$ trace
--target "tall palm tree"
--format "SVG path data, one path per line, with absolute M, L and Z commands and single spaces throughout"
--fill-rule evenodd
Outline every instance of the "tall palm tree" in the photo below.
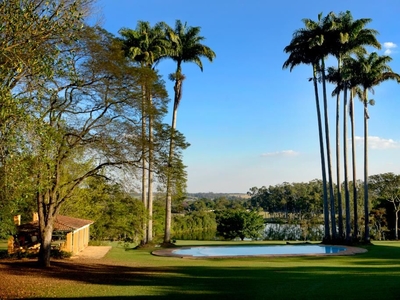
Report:
M 380 49 L 381 45 L 376 39 L 377 31 L 370 29 L 364 27 L 373 20 L 369 19 L 360 19 L 354 20 L 349 10 L 341 13 L 337 16 L 331 13 L 334 29 L 327 33 L 329 36 L 328 43 L 332 44 L 329 46 L 330 52 L 337 60 L 337 87 L 342 86 L 336 94 L 336 165 L 338 209 L 339 229 L 339 236 L 343 237 L 342 199 L 341 185 L 340 148 L 340 90 L 344 90 L 344 84 L 341 82 L 342 78 L 341 73 L 343 58 L 353 53 L 366 53 L 365 46 L 372 46 Z M 344 128 L 343 142 L 345 147 L 343 155 L 347 156 L 347 134 Z M 349 206 L 349 194 L 347 181 L 346 177 L 345 184 L 345 201 Z M 346 102 L 343 109 L 343 127 L 347 126 L 346 110 Z M 346 236 L 349 235 L 348 229 L 350 228 L 349 219 L 346 214 Z M 347 176 L 347 163 L 346 159 L 344 164 L 345 172 Z M 349 207 L 346 207 L 346 211 L 349 212 Z
M 349 233 L 351 229 L 349 207 L 350 207 L 349 200 L 347 164 L 347 139 L 346 141 L 347 133 L 347 120 L 346 116 L 347 102 L 347 81 L 343 78 L 344 74 L 341 72 L 339 68 L 329 67 L 327 70 L 327 78 L 328 82 L 335 84 L 336 86 L 332 93 L 332 96 L 336 96 L 337 101 L 336 110 L 336 161 L 337 173 L 341 172 L 340 171 L 340 158 L 339 127 L 339 95 L 343 90 L 344 94 L 344 103 L 343 112 L 344 116 L 343 121 L 343 134 L 344 140 L 343 144 L 344 152 L 344 179 L 345 195 L 346 217 L 346 238 L 349 238 Z M 343 222 L 342 209 L 341 190 L 341 186 L 340 174 L 337 174 L 337 187 L 338 205 L 338 209 L 339 237 L 341 238 L 343 235 Z
M 393 72 L 388 63 L 393 59 L 389 56 L 379 56 L 375 51 L 368 55 L 357 55 L 356 62 L 357 60 L 357 65 L 356 74 L 358 74 L 361 90 L 358 95 L 364 106 L 364 216 L 365 220 L 364 241 L 368 243 L 370 241 L 369 228 L 369 210 L 368 187 L 368 121 L 369 117 L 368 108 L 368 104 L 374 105 L 375 101 L 368 98 L 368 91 L 374 94 L 374 87 L 387 80 L 395 80 L 400 83 L 400 75 Z
M 344 95 L 343 116 L 343 144 L 344 166 L 344 178 L 345 198 L 346 220 L 346 238 L 347 242 L 351 242 L 351 232 L 350 209 L 350 199 L 348 181 L 348 177 L 347 132 L 347 112 L 349 109 L 349 113 L 351 122 L 352 157 L 353 165 L 353 184 L 354 206 L 354 233 L 358 233 L 357 222 L 358 218 L 357 213 L 357 199 L 356 176 L 355 151 L 354 118 L 354 109 L 353 98 L 358 84 L 357 77 L 352 73 L 354 72 L 352 64 L 355 58 L 349 57 L 344 58 L 342 67 L 340 73 L 337 68 L 332 67 L 328 68 L 328 75 L 327 77 L 329 82 L 336 84 L 336 86 L 332 93 L 332 97 L 343 91 Z M 348 103 L 347 99 L 348 95 L 348 90 L 350 90 L 350 106 L 348 110 Z M 358 237 L 355 234 L 354 238 Z
M 126 28 L 122 28 L 119 32 L 122 37 L 123 46 L 126 56 L 139 64 L 143 68 L 153 70 L 158 62 L 167 55 L 169 44 L 165 36 L 164 28 L 161 22 L 152 27 L 149 22 L 139 21 L 135 30 Z M 144 243 L 151 242 L 153 234 L 152 228 L 153 200 L 153 142 L 153 126 L 154 118 L 151 88 L 145 78 L 142 85 L 142 142 L 143 146 L 142 153 L 142 201 L 148 211 L 148 223 L 144 227 Z M 147 77 L 147 71 L 143 70 L 143 77 Z
M 355 133 L 355 120 L 354 113 L 355 109 L 354 104 L 354 98 L 357 93 L 359 89 L 358 84 L 359 84 L 359 80 L 358 76 L 354 74 L 350 76 L 350 80 L 348 81 L 348 85 L 350 94 L 349 101 L 349 113 L 351 125 L 351 134 L 352 168 L 352 176 L 353 198 L 353 216 L 354 220 L 353 231 L 353 239 L 356 240 L 358 239 L 358 192 L 357 177 L 356 156 Z M 351 64 L 357 64 L 357 61 L 352 58 L 348 58 L 349 61 L 345 64 L 349 64 L 349 70 L 356 70 L 356 67 L 351 66 Z
M 330 33 L 334 28 L 334 24 L 331 13 L 324 17 L 322 17 L 322 13 L 319 13 L 317 22 L 310 19 L 303 19 L 306 29 L 312 33 L 312 37 L 310 39 L 311 47 L 315 47 L 318 49 L 320 61 L 320 67 L 319 71 L 321 76 L 323 94 L 325 139 L 326 146 L 328 179 L 329 187 L 330 205 L 331 221 L 332 239 L 337 239 L 336 225 L 335 200 L 333 188 L 332 171 L 332 163 L 330 147 L 329 121 L 328 112 L 327 92 L 326 89 L 325 58 L 331 53 L 330 44 L 327 40 L 327 37 L 329 40 Z
M 315 37 L 314 32 L 305 27 L 294 32 L 293 37 L 289 45 L 284 48 L 284 51 L 289 54 L 289 58 L 283 63 L 283 69 L 290 68 L 290 72 L 295 67 L 301 64 L 311 65 L 313 76 L 311 80 L 313 81 L 314 90 L 317 114 L 318 130 L 320 154 L 323 189 L 323 200 L 324 222 L 324 240 L 326 241 L 331 240 L 329 220 L 329 210 L 327 186 L 326 169 L 324 146 L 323 131 L 318 86 L 318 73 L 320 68 L 321 54 L 318 48 L 314 46 L 313 39 Z
M 357 76 L 353 75 L 352 58 L 348 56 L 343 61 L 342 71 L 344 99 L 343 116 L 343 144 L 344 166 L 344 178 L 345 198 L 346 220 L 346 240 L 349 244 L 352 240 L 351 231 L 350 202 L 350 193 L 348 175 L 348 156 L 347 137 L 348 133 L 347 126 L 347 117 L 349 116 L 351 124 L 351 138 L 352 160 L 352 168 L 353 202 L 353 212 L 354 216 L 353 239 L 357 240 L 358 224 L 358 219 L 357 188 L 356 163 L 355 141 L 354 106 L 354 99 L 355 91 L 358 89 L 357 84 Z M 349 102 L 347 99 L 349 94 Z
M 358 69 L 358 60 L 350 56 L 345 58 L 344 65 L 347 81 L 346 81 L 349 92 L 349 114 L 351 126 L 351 144 L 352 166 L 352 177 L 353 199 L 353 217 L 354 221 L 353 230 L 353 239 L 357 241 L 359 237 L 358 235 L 359 231 L 358 227 L 358 183 L 357 178 L 356 155 L 355 130 L 355 114 L 354 99 L 356 95 L 360 93 L 360 88 L 359 86 L 361 78 Z
M 348 195 L 349 193 L 347 179 L 347 121 L 346 112 L 348 112 L 350 118 L 351 128 L 352 177 L 353 197 L 353 212 L 354 216 L 353 235 L 353 239 L 357 241 L 358 235 L 358 193 L 357 178 L 356 157 L 355 134 L 354 101 L 355 95 L 359 94 L 360 89 L 359 86 L 361 80 L 359 75 L 357 59 L 351 56 L 346 56 L 343 60 L 342 71 L 340 75 L 342 79 L 342 85 L 344 93 L 344 121 L 343 125 L 345 168 L 345 180 L 346 202 L 346 238 L 350 241 L 350 221 L 348 215 L 350 216 L 350 200 Z M 346 109 L 347 99 L 347 94 L 349 91 L 349 104 L 348 110 Z M 340 85 L 334 90 L 340 89 Z
M 199 66 L 199 67 L 203 72 L 203 67 L 201 59 L 205 58 L 212 62 L 216 55 L 212 49 L 201 43 L 205 38 L 199 35 L 201 27 L 195 27 L 187 26 L 187 23 L 183 23 L 177 19 L 174 30 L 165 25 L 167 36 L 172 45 L 172 49 L 168 56 L 170 58 L 176 63 L 176 71 L 169 78 L 175 81 L 174 88 L 174 100 L 172 117 L 172 121 L 170 141 L 168 161 L 168 168 L 170 169 L 167 173 L 166 200 L 166 215 L 165 222 L 164 243 L 170 243 L 171 223 L 172 185 L 171 171 L 173 162 L 174 150 L 174 139 L 176 127 L 177 113 L 180 102 L 182 98 L 182 85 L 185 78 L 182 72 L 182 63 L 192 62 Z
M 353 239 L 356 240 L 358 239 L 358 194 L 357 179 L 356 156 L 355 134 L 354 103 L 354 89 L 356 88 L 350 85 L 349 88 L 350 93 L 349 102 L 349 113 L 351 125 L 351 134 L 352 168 L 352 176 L 353 198 L 353 217 L 354 221 L 353 230 Z

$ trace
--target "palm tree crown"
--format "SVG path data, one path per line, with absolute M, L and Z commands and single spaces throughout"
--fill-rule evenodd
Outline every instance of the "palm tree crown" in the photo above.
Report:
M 163 58 L 167 56 L 169 44 L 165 37 L 162 23 L 158 23 L 152 28 L 149 22 L 139 21 L 135 30 L 127 28 L 122 28 L 119 32 L 122 37 L 123 47 L 126 56 L 143 65 L 143 66 L 152 67 Z
M 360 54 L 365 54 L 366 52 L 365 46 L 371 46 L 380 49 L 381 45 L 376 38 L 378 31 L 364 27 L 370 23 L 373 19 L 365 18 L 354 20 L 349 10 L 344 13 L 341 13 L 337 16 L 331 12 L 331 17 L 333 29 L 326 34 L 330 35 L 327 39 L 329 45 L 330 53 L 338 59 L 352 52 Z
M 390 79 L 395 80 L 400 83 L 400 75 L 394 72 L 393 71 L 388 64 L 392 59 L 390 56 L 379 56 L 375 51 L 370 54 L 365 56 L 363 55 L 357 55 L 356 62 L 357 62 L 354 66 L 355 69 L 356 79 L 365 92 L 368 90 L 374 93 L 374 87 L 385 81 Z M 364 102 L 369 101 L 364 95 L 360 98 Z
M 181 64 L 183 63 L 192 62 L 199 66 L 199 67 L 203 72 L 203 67 L 201 59 L 203 57 L 207 58 L 211 63 L 216 56 L 215 52 L 211 48 L 201 43 L 205 38 L 199 35 L 201 28 L 197 27 L 187 26 L 187 22 L 183 23 L 177 19 L 174 30 L 167 28 L 167 32 L 169 40 L 172 44 L 173 49 L 168 57 L 177 63 L 177 72 L 181 72 Z

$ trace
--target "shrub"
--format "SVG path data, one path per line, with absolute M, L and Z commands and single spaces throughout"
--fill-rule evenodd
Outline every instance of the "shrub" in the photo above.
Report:
M 1 250 L 0 253 L 0 259 L 6 259 L 11 257 L 11 256 L 8 252 L 7 250 Z
M 72 252 L 69 252 L 56 249 L 52 249 L 50 255 L 53 258 L 59 259 L 63 259 L 70 258 L 72 256 Z
M 236 210 L 230 209 L 217 212 L 217 216 L 216 219 L 218 224 L 217 229 L 219 235 L 226 239 L 231 239 L 240 238 L 242 241 L 245 238 L 249 238 L 255 240 L 261 238 L 264 227 L 264 221 L 262 216 L 256 211 Z

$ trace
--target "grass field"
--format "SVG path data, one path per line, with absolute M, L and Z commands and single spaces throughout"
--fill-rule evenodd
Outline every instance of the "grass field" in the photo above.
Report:
M 19 262 L 17 272 L 13 263 L 0 261 L 1 271 L 16 272 L 13 276 L 19 281 L 19 287 L 32 289 L 35 281 L 31 277 L 44 277 L 44 283 L 37 282 L 34 297 L 65 298 L 154 299 L 164 298 L 179 299 L 337 299 L 400 299 L 400 242 L 374 242 L 373 246 L 367 246 L 368 252 L 354 256 L 304 257 L 273 257 L 251 258 L 209 259 L 185 259 L 170 257 L 157 257 L 150 254 L 152 249 L 126 250 L 121 246 L 116 246 L 102 259 L 95 262 L 72 261 L 54 262 L 52 269 L 38 272 L 29 263 Z M 178 245 L 194 245 L 219 244 L 222 242 L 204 242 L 178 241 Z M 2 289 L 0 280 L 0 299 Z M 0 279 L 4 275 L 0 271 Z
M 5 250 L 7 250 L 8 246 L 7 240 L 0 240 L 0 251 Z

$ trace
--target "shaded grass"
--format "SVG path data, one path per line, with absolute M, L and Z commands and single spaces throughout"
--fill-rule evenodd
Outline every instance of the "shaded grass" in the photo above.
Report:
M 210 259 L 186 259 L 171 257 L 159 257 L 150 255 L 151 249 L 126 250 L 120 245 L 115 245 L 106 257 L 93 263 L 93 261 L 55 261 L 51 269 L 38 271 L 33 262 L 4 262 L 0 261 L 1 270 L 5 270 L 20 281 L 20 286 L 28 289 L 35 285 L 35 279 L 43 279 L 44 284 L 36 282 L 36 287 L 30 297 L 71 298 L 119 298 L 152 299 L 168 297 L 181 299 L 262 299 L 399 299 L 400 291 L 400 244 L 396 242 L 374 242 L 375 245 L 366 246 L 369 252 L 353 256 L 277 257 Z M 178 245 L 186 246 L 227 244 L 226 242 L 210 242 L 178 241 Z M 2 281 L 0 281 L 0 299 L 2 288 Z M 244 244 L 239 242 L 231 242 L 229 244 Z

